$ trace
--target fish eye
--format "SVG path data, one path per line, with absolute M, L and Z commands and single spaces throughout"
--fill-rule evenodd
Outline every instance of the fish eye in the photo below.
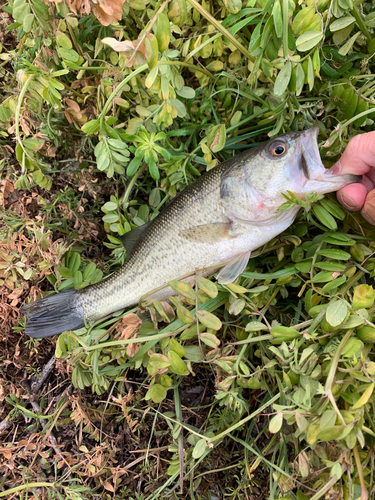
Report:
M 277 156 L 281 156 L 285 154 L 287 150 L 287 148 L 286 144 L 280 141 L 278 141 L 273 143 L 272 143 L 269 148 L 269 151 L 271 155 L 277 157 Z

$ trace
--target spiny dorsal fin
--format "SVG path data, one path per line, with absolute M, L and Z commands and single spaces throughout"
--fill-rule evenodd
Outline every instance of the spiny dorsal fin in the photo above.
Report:
M 130 254 L 135 245 L 144 232 L 149 226 L 152 222 L 148 222 L 141 226 L 137 227 L 121 236 L 121 240 L 124 247 L 127 251 L 128 254 Z

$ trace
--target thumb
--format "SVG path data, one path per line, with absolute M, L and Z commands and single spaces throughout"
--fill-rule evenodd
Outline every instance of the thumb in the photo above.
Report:
M 363 175 L 370 171 L 372 167 L 375 167 L 375 131 L 361 134 L 354 137 L 350 140 L 345 150 L 340 159 L 331 169 L 333 174 L 350 174 Z

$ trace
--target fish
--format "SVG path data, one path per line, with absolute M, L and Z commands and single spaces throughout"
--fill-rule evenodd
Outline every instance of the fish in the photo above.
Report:
M 286 201 L 282 193 L 292 192 L 300 198 L 305 198 L 307 193 L 314 192 L 323 194 L 335 191 L 351 183 L 359 181 L 361 177 L 353 175 L 335 175 L 322 164 L 318 147 L 318 126 L 304 131 L 287 133 L 233 157 L 207 172 L 177 195 L 156 218 L 146 225 L 127 233 L 124 244 L 131 250 L 127 261 L 121 268 L 99 283 L 77 290 L 71 289 L 22 306 L 21 312 L 27 317 L 25 333 L 32 338 L 46 337 L 81 328 L 115 312 L 137 304 L 141 298 L 157 289 L 147 298 L 160 300 L 174 294 L 168 283 L 182 277 L 191 281 L 197 272 L 209 274 L 208 269 L 221 268 L 217 276 L 218 283 L 230 284 L 245 270 L 252 251 L 268 242 L 288 228 L 293 222 L 300 207 L 295 206 L 279 214 L 278 209 Z

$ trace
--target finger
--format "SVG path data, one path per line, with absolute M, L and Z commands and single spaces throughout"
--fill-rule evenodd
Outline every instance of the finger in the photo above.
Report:
M 351 211 L 356 211 L 360 210 L 363 206 L 368 192 L 366 186 L 360 183 L 355 183 L 344 187 L 337 192 L 337 197 L 339 202 L 346 208 Z
M 362 212 L 361 211 L 363 217 L 369 222 L 374 225 L 375 225 L 375 189 L 368 194 L 368 195 L 365 202 Z
M 368 193 L 374 189 L 374 183 L 369 174 L 370 174 L 371 171 L 367 174 L 362 176 L 361 184 L 364 185 Z M 374 169 L 371 169 L 375 171 L 375 167 Z
M 375 142 L 375 131 L 361 134 L 354 137 L 350 140 L 346 148 L 339 161 L 331 169 L 334 174 L 352 174 L 363 175 L 370 171 L 372 167 L 375 167 L 375 150 L 374 146 Z
M 371 180 L 374 184 L 375 186 L 375 168 L 372 168 L 366 175 L 367 177 L 371 179 Z

